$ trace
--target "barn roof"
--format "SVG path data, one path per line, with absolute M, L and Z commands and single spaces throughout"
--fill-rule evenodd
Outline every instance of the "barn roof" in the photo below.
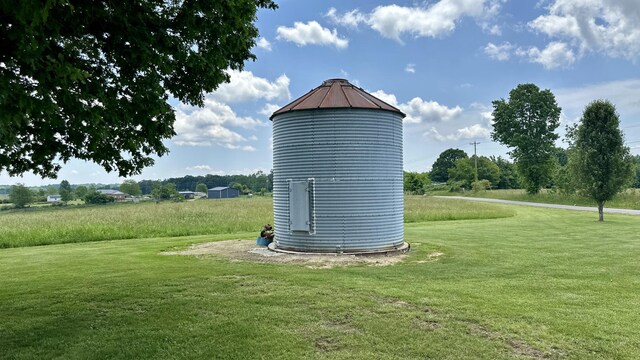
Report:
M 128 195 L 118 190 L 110 189 L 100 189 L 96 191 L 98 192 L 105 195 Z
M 403 117 L 407 116 L 397 108 L 379 99 L 360 88 L 353 85 L 345 79 L 327 79 L 322 84 L 301 97 L 286 105 L 272 114 L 270 119 L 278 115 L 292 111 L 326 108 L 351 108 L 374 109 L 384 110 L 398 113 Z
M 225 190 L 225 189 L 229 189 L 229 187 L 215 187 L 208 190 L 218 191 Z

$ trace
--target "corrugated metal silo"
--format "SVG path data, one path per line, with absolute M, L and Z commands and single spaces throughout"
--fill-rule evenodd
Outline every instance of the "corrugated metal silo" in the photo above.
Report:
M 275 239 L 273 247 L 277 250 L 304 252 L 370 253 L 393 251 L 405 248 L 403 216 L 403 143 L 402 120 L 406 114 L 343 79 L 331 79 L 275 112 L 271 118 L 273 122 L 273 184 Z

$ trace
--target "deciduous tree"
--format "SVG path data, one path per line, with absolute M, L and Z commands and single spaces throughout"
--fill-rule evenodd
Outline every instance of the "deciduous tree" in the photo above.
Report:
M 198 183 L 195 191 L 198 192 L 207 193 L 208 191 L 207 185 L 203 183 Z
M 554 143 L 558 136 L 555 131 L 558 126 L 561 109 L 557 104 L 553 93 L 549 90 L 540 90 L 535 84 L 520 84 L 510 92 L 508 102 L 503 99 L 493 101 L 493 130 L 491 138 L 511 148 L 510 154 L 516 163 L 517 169 L 523 183 L 528 193 L 538 193 L 540 189 L 548 183 L 552 176 L 555 163 L 554 155 L 555 149 Z
M 588 105 L 585 109 L 582 117 L 575 131 L 569 133 L 574 139 L 573 146 L 575 151 L 570 158 L 570 166 L 576 180 L 578 189 L 598 203 L 599 221 L 603 221 L 603 210 L 605 203 L 631 183 L 634 175 L 634 164 L 628 148 L 624 144 L 623 134 L 619 127 L 619 118 L 613 104 L 605 100 L 596 100 Z
M 140 196 L 141 194 L 141 190 L 139 185 L 135 180 L 129 179 L 130 180 L 126 180 L 120 185 L 119 190 L 124 193 L 128 194 L 132 196 Z
M 467 189 L 471 189 L 475 176 L 475 166 L 474 157 L 469 158 L 462 158 L 457 160 L 454 167 L 449 170 L 449 180 L 455 182 L 459 182 Z M 478 180 L 488 180 L 491 186 L 495 186 L 500 180 L 500 170 L 496 164 L 492 162 L 489 158 L 482 156 L 478 158 Z
M 81 186 L 77 186 L 74 191 L 75 192 L 75 196 L 80 199 L 84 199 L 84 198 L 88 192 L 88 190 L 86 186 L 80 185 Z
M 256 58 L 251 51 L 259 32 L 254 24 L 257 8 L 276 9 L 273 0 L 109 1 L 54 0 L 50 1 L 4 1 L 0 2 L 0 107 L 0 170 L 15 175 L 31 172 L 46 177 L 55 177 L 63 163 L 75 158 L 96 162 L 109 172 L 116 171 L 122 177 L 140 173 L 144 167 L 153 164 L 152 155 L 163 156 L 168 150 L 162 141 L 174 135 L 175 111 L 168 102 L 171 96 L 186 104 L 202 106 L 205 92 L 213 91 L 222 83 L 229 80 L 228 69 L 242 70 L 245 60 Z
M 425 186 L 429 185 L 430 182 L 427 173 L 409 172 L 404 172 L 403 180 L 404 186 L 404 191 L 414 194 L 424 194 L 425 190 L 424 191 Z
M 469 156 L 463 150 L 450 148 L 442 152 L 432 166 L 432 168 L 429 174 L 430 179 L 435 182 L 447 182 L 449 178 L 448 170 L 455 166 L 455 161 L 462 158 L 466 158 Z
M 31 203 L 33 199 L 33 194 L 30 189 L 22 184 L 16 184 L 11 187 L 11 191 L 9 195 L 9 200 L 13 203 L 14 207 L 19 208 L 23 208 L 27 205 Z

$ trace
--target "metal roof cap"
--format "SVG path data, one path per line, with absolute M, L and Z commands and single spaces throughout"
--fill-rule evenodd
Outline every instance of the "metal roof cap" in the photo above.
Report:
M 389 111 L 398 113 L 404 118 L 406 115 L 397 108 L 383 101 L 368 93 L 361 88 L 355 86 L 345 79 L 338 78 L 324 80 L 322 84 L 299 98 L 291 102 L 273 113 L 270 118 L 271 121 L 275 116 L 292 111 L 320 109 L 357 108 L 364 109 L 373 109 Z

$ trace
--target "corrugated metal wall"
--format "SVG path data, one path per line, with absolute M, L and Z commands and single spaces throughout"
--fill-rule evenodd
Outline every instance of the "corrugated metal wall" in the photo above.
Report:
M 274 222 L 276 248 L 288 250 L 318 252 L 335 252 L 384 251 L 400 247 L 404 243 L 403 204 L 403 139 L 401 115 L 392 111 L 347 108 L 292 111 L 273 117 Z M 293 226 L 296 231 L 291 230 L 292 220 L 301 217 L 290 215 L 290 203 L 292 207 L 309 206 L 309 231 L 300 231 L 299 224 Z M 309 202 L 296 201 L 290 196 L 300 196 L 307 189 Z M 299 186 L 300 182 L 307 182 L 308 186 L 303 189 Z

